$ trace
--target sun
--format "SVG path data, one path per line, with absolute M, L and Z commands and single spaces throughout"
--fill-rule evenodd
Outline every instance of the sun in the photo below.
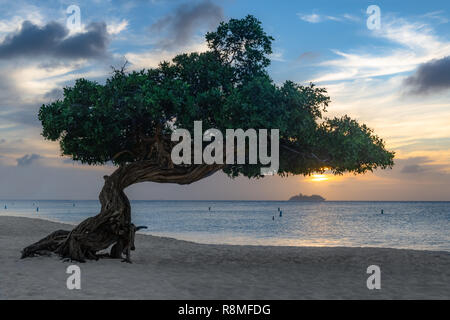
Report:
M 316 182 L 321 182 L 329 180 L 328 176 L 324 174 L 313 174 L 311 180 L 311 181 Z

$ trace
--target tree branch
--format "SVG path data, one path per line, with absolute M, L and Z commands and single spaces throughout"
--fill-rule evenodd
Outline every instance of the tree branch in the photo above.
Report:
M 224 168 L 225 165 L 208 165 L 204 164 L 200 165 L 180 166 L 176 166 L 172 168 L 167 168 L 161 167 L 161 165 L 151 161 L 141 161 L 137 162 L 134 162 L 124 166 L 122 174 L 121 185 L 125 188 L 136 183 L 147 182 L 170 183 L 185 185 L 193 183 L 211 175 Z

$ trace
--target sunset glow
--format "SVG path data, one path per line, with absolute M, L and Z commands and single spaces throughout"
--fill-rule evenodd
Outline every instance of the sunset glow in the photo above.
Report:
M 324 174 L 316 174 L 312 175 L 311 181 L 316 182 L 321 182 L 329 180 L 328 176 Z

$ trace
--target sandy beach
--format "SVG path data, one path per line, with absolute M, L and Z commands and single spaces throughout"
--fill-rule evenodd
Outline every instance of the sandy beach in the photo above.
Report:
M 0 216 L 0 299 L 7 299 L 450 299 L 450 252 L 419 251 L 377 248 L 283 247 L 212 245 L 199 244 L 167 238 L 142 235 L 136 236 L 136 249 L 132 256 L 133 264 L 122 263 L 117 260 L 105 259 L 79 264 L 81 271 L 81 290 L 68 290 L 66 286 L 66 269 L 69 265 L 78 263 L 62 262 L 57 256 L 20 259 L 20 250 L 58 228 L 70 230 L 71 226 L 36 219 Z M 368 290 L 366 284 L 369 275 L 365 272 L 370 265 L 378 265 L 381 269 L 381 290 Z

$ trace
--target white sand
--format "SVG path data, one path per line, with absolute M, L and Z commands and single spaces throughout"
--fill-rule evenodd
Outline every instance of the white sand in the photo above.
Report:
M 107 259 L 78 264 L 81 268 L 81 290 L 67 290 L 66 285 L 66 268 L 72 263 L 64 263 L 57 257 L 43 257 L 20 259 L 20 250 L 57 229 L 71 230 L 71 226 L 35 219 L 0 216 L 0 299 L 7 299 L 421 299 L 450 299 L 450 252 L 441 252 L 369 248 L 330 248 L 205 245 L 165 238 L 140 235 L 136 237 L 136 251 L 132 254 L 133 264 Z M 381 290 L 368 290 L 366 286 L 366 268 L 373 264 L 381 266 Z

